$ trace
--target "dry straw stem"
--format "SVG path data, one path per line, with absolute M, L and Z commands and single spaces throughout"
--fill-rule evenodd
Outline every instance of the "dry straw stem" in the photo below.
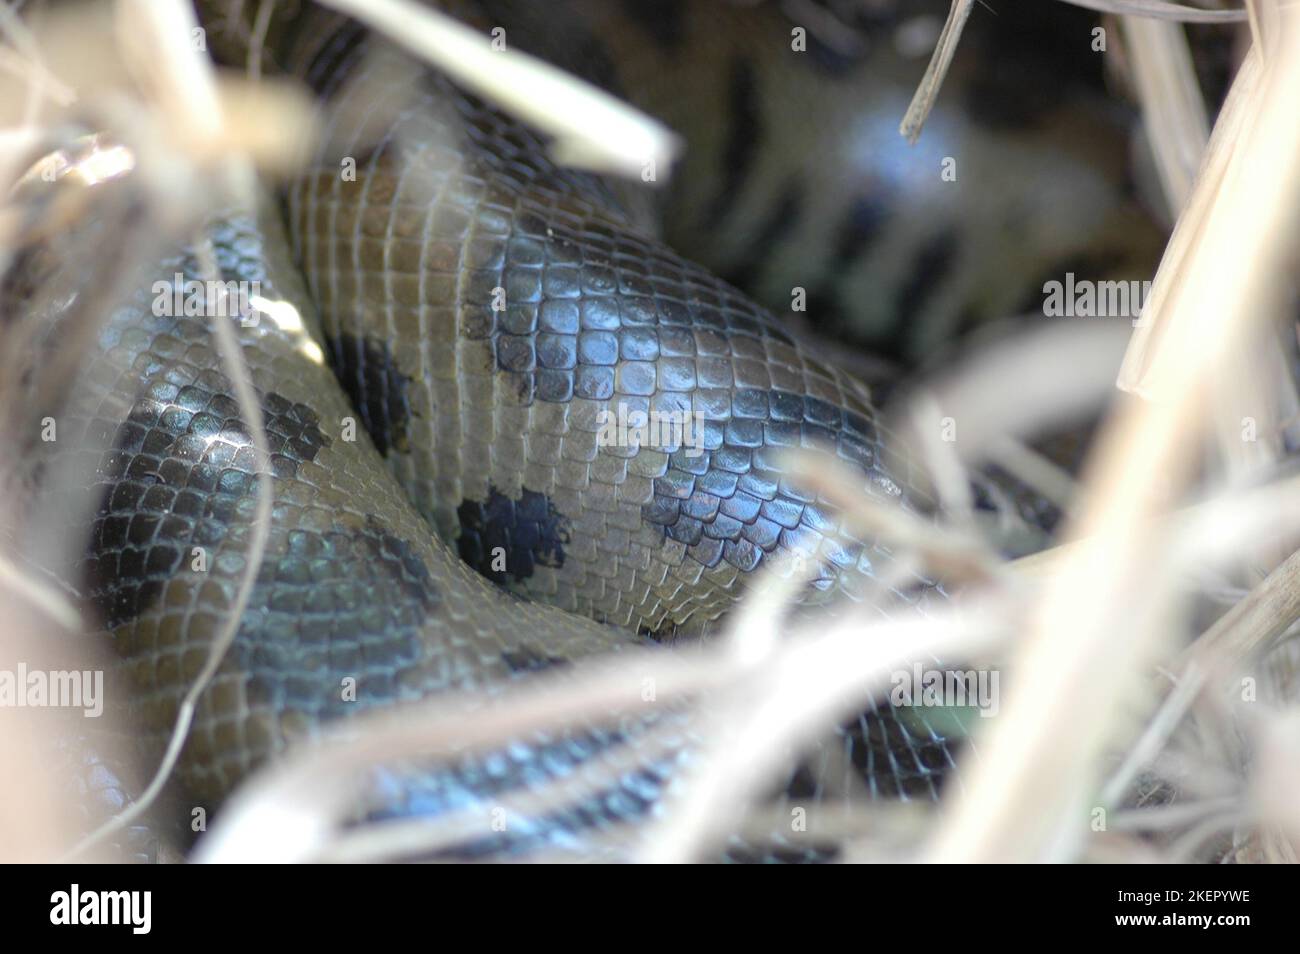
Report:
M 986 451 L 991 461 L 1028 486 L 1032 488 L 1060 509 L 1063 514 L 1072 515 L 1076 508 L 1079 487 L 1073 476 L 1048 457 L 1022 441 L 1010 436 L 1003 436 L 992 441 Z
M 952 0 L 949 13 L 929 63 L 899 127 L 900 134 L 913 144 L 919 139 L 924 123 L 933 107 L 958 45 L 962 31 L 974 5 L 974 0 Z M 1217 11 L 1200 9 L 1159 0 L 1062 0 L 1068 3 L 1100 12 L 1129 15 L 1126 19 L 1146 18 L 1165 21 L 1211 23 L 1238 22 L 1248 18 L 1244 10 Z M 1140 81 L 1164 82 L 1176 75 L 1168 72 L 1178 53 L 1171 51 L 1167 33 L 1162 40 L 1158 31 L 1140 29 L 1145 49 L 1158 51 L 1161 61 L 1140 67 L 1146 74 Z M 1167 92 L 1173 92 L 1186 81 L 1180 77 Z M 1161 171 L 1163 179 L 1165 170 L 1162 163 Z
M 1163 0 L 1061 0 L 1072 5 L 1099 12 L 1134 16 L 1189 23 L 1215 23 L 1240 22 L 1248 19 L 1245 9 L 1225 10 L 1207 10 Z
M 715 688 L 736 676 L 739 667 L 732 657 L 714 650 L 712 666 L 694 654 L 630 651 L 615 658 L 576 666 L 568 672 L 540 675 L 490 701 L 475 693 L 448 694 L 418 704 L 367 714 L 327 728 L 318 742 L 289 753 L 283 760 L 260 771 L 231 796 L 216 824 L 197 846 L 195 860 L 211 862 L 302 861 L 328 853 L 337 826 L 350 815 L 368 772 L 385 764 L 399 764 L 416 758 L 459 757 L 500 746 L 531 733 L 558 730 L 586 720 L 607 718 L 612 712 L 646 711 L 642 693 L 645 678 L 654 679 L 658 702 Z
M 47 622 L 54 623 L 69 633 L 79 633 L 82 628 L 81 616 L 66 596 L 47 583 L 38 579 L 10 560 L 0 550 L 0 588 L 6 591 L 40 612 Z
M 931 619 L 867 623 L 865 613 L 808 626 L 790 636 L 745 682 L 732 685 L 723 697 L 713 700 L 718 716 L 705 733 L 701 757 L 687 768 L 681 792 L 661 817 L 652 820 L 643 833 L 640 862 L 672 863 L 703 860 L 726 837 L 736 817 L 750 811 L 760 794 L 789 769 L 789 753 L 803 750 L 845 719 L 863 711 L 890 676 L 918 659 L 957 658 L 984 653 L 998 645 L 1007 627 L 1008 604 L 996 599 L 979 603 L 971 599 L 956 613 L 939 615 Z
M 268 539 L 272 510 L 271 458 L 259 404 L 230 320 L 220 317 L 226 310 L 211 302 L 213 336 L 253 446 L 258 473 L 257 502 L 242 576 L 231 607 L 210 646 L 205 663 L 182 701 L 162 762 L 144 793 L 124 812 L 107 822 L 76 846 L 74 855 L 83 852 L 128 825 L 148 811 L 169 778 L 187 738 L 199 697 L 208 687 L 237 632 L 250 599 Z M 148 87 L 159 96 L 158 107 L 171 116 L 207 112 L 196 130 L 201 141 L 210 141 L 219 134 L 220 110 L 215 80 L 210 64 L 186 40 L 197 26 L 191 6 L 183 0 L 120 0 L 120 35 L 125 36 L 138 28 L 140 39 L 145 45 L 135 50 L 138 57 L 154 52 Z M 196 242 L 201 269 L 206 279 L 213 280 L 220 274 L 210 242 L 201 235 Z
M 1285 858 L 1293 864 L 1300 853 L 1300 799 L 1295 798 L 1300 786 L 1300 712 L 1293 709 L 1270 722 L 1259 735 L 1260 757 L 1257 761 L 1258 771 L 1252 782 L 1252 790 L 1260 810 L 1265 851 L 1277 859 Z
M 871 499 L 862 495 L 861 482 L 846 467 L 822 455 L 796 452 L 788 455 L 787 464 L 791 478 L 811 492 L 831 503 L 843 513 L 845 522 L 856 531 L 890 546 L 917 552 L 926 567 L 951 582 L 992 582 L 1002 575 L 1003 565 L 997 556 L 978 538 L 951 528 L 943 528 L 904 510 L 893 501 Z
M 1025 643 L 1012 665 L 1018 676 L 1000 718 L 982 745 L 982 760 L 969 765 L 969 785 L 953 797 L 928 856 L 949 861 L 1044 860 L 1070 856 L 1086 831 L 1085 795 L 1095 788 L 1098 760 L 1138 671 L 1163 647 L 1170 581 L 1163 569 L 1168 541 L 1133 532 L 1160 501 L 1187 483 L 1198 422 L 1203 417 L 1207 378 L 1220 351 L 1246 334 L 1280 281 L 1300 196 L 1300 125 L 1294 122 L 1294 103 L 1300 100 L 1300 66 L 1295 25 L 1289 22 L 1276 56 L 1262 77 L 1252 65 L 1239 78 L 1218 125 L 1242 131 L 1230 160 L 1221 155 L 1231 145 L 1215 131 L 1206 167 L 1224 166 L 1222 176 L 1200 176 L 1187 215 L 1200 208 L 1186 261 L 1153 317 L 1167 328 L 1153 390 L 1160 400 L 1124 405 L 1105 428 L 1090 466 L 1087 511 L 1072 533 L 1082 539 L 1048 580 Z
M 432 758 L 457 758 L 498 748 L 523 736 L 618 718 L 665 713 L 691 699 L 707 699 L 709 720 L 697 723 L 699 739 L 729 738 L 733 747 L 703 755 L 683 797 L 669 800 L 664 827 L 640 839 L 653 858 L 695 859 L 733 828 L 739 809 L 776 777 L 790 745 L 801 745 L 862 704 L 865 694 L 895 669 L 931 652 L 952 656 L 993 646 L 1004 630 L 1005 606 L 992 603 L 923 621 L 882 623 L 873 609 L 847 616 L 833 625 L 802 630 L 758 658 L 753 642 L 738 647 L 733 639 L 695 651 L 630 650 L 612 658 L 580 663 L 563 673 L 541 675 L 486 702 L 480 694 L 451 694 L 400 709 L 363 715 L 326 729 L 321 738 L 257 773 L 234 794 L 196 852 L 198 862 L 300 861 L 358 851 L 370 857 L 399 829 L 380 828 L 372 836 L 340 837 L 339 828 L 353 812 L 365 778 L 373 768 Z M 433 821 L 422 835 L 428 848 L 447 844 L 456 833 Z M 594 772 L 582 788 L 608 784 L 611 775 Z M 656 686 L 656 701 L 648 704 L 641 695 L 647 678 Z M 776 614 L 770 612 L 768 625 L 775 630 Z
M 333 863 L 379 862 L 428 857 L 474 840 L 495 838 L 499 831 L 494 825 L 498 811 L 509 830 L 516 820 L 538 819 L 571 807 L 576 796 L 594 798 L 617 787 L 623 774 L 669 759 L 680 747 L 684 726 L 675 724 L 657 727 L 640 737 L 634 750 L 621 753 L 624 757 L 617 761 L 606 758 L 588 760 L 567 776 L 555 776 L 535 786 L 498 794 L 490 807 L 483 803 L 442 816 L 401 818 L 369 823 L 336 832 L 315 860 Z M 612 827 L 623 830 L 617 847 L 623 860 L 628 857 L 631 844 L 633 823 L 625 822 Z M 594 854 L 598 845 L 585 843 L 569 848 L 585 856 Z M 616 847 L 611 837 L 602 846 L 612 852 Z M 613 835 L 608 828 L 603 835 Z
M 1205 224 L 1251 113 L 1246 104 L 1256 101 L 1262 68 L 1257 49 L 1252 47 L 1240 68 L 1217 120 L 1191 198 L 1179 216 L 1118 375 L 1117 385 L 1120 389 L 1150 399 L 1156 384 L 1152 377 L 1156 354 L 1167 331 L 1165 325 L 1176 312 L 1166 303 L 1169 296 L 1187 282 L 1191 263 L 1198 259 L 1195 246 L 1205 236 Z
M 809 746 L 833 724 L 861 711 L 890 673 L 909 665 L 913 658 L 956 655 L 992 646 L 991 629 L 982 632 L 969 616 L 958 622 L 885 625 L 865 632 L 859 619 L 807 644 L 803 652 L 783 653 L 780 664 L 767 667 L 762 678 L 720 706 L 720 717 L 709 732 L 700 760 L 684 778 L 684 793 L 659 820 L 652 821 L 643 835 L 640 862 L 669 863 L 704 860 L 727 834 L 733 817 L 750 809 L 762 789 L 771 785 L 788 766 L 789 752 Z
M 932 108 L 957 48 L 963 28 L 973 8 L 974 0 L 953 0 L 950 10 L 929 63 L 911 102 L 900 124 L 899 132 L 910 144 L 915 144 L 921 133 L 923 125 Z
M 1134 534 L 1156 533 L 1175 541 L 1177 565 L 1188 566 L 1200 561 L 1213 561 L 1219 564 L 1239 556 L 1265 537 L 1271 537 L 1283 545 L 1290 542 L 1300 524 L 1294 502 L 1300 495 L 1300 479 L 1294 477 L 1256 488 L 1228 485 L 1212 498 L 1179 511 L 1136 524 L 1131 528 Z M 1018 575 L 1041 579 L 1056 573 L 1070 555 L 1080 547 L 1082 541 L 1076 540 L 1011 561 L 1007 566 Z
M 434 65 L 465 86 L 555 138 L 551 148 L 553 157 L 561 164 L 638 179 L 653 169 L 655 182 L 665 180 L 673 159 L 681 152 L 681 140 L 661 124 L 607 94 L 561 70 L 514 50 L 493 50 L 491 40 L 445 15 L 408 0 L 321 0 L 325 4 L 360 21 Z
M 55 741 L 49 721 L 54 709 L 0 708 L 0 863 L 40 863 L 50 860 L 66 843 L 68 821 L 76 816 L 73 797 L 48 768 L 55 759 Z M 12 601 L 0 593 L 0 613 L 4 613 L 5 627 L 0 646 L 0 660 L 6 668 L 23 661 L 47 659 L 51 643 L 48 621 L 39 614 L 30 612 L 26 602 Z
M 1300 550 L 1293 553 L 1184 651 L 1174 668 L 1201 680 L 1228 675 L 1237 664 L 1261 653 L 1300 619 Z
M 1131 54 L 1127 59 L 1131 63 L 1148 141 L 1152 147 L 1167 206 L 1173 218 L 1184 208 L 1209 138 L 1209 123 L 1182 25 L 1174 22 L 1126 15 L 1119 20 Z
M 1100 800 L 1103 805 L 1117 805 L 1141 770 L 1150 763 L 1164 747 L 1188 709 L 1206 685 L 1222 685 L 1247 660 L 1259 656 L 1300 617 L 1300 551 L 1297 551 L 1187 648 L 1170 668 L 1175 674 L 1172 690 L 1140 739 L 1129 751 L 1122 765 L 1103 788 Z M 1155 689 L 1158 696 L 1165 687 L 1159 684 Z

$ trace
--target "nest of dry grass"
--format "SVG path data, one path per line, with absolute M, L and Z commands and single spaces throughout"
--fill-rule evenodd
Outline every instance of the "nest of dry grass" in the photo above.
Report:
M 347 733 L 263 771 L 239 792 L 198 847 L 201 860 L 377 859 L 426 854 L 484 826 L 475 816 L 344 829 L 346 780 L 386 760 L 466 751 L 638 702 L 647 677 L 662 698 L 700 707 L 698 728 L 712 743 L 663 816 L 602 840 L 598 857 L 675 861 L 707 857 L 744 807 L 763 826 L 761 793 L 789 767 L 788 754 L 833 727 L 914 660 L 935 657 L 994 665 L 1006 675 L 1000 716 L 980 726 L 958 784 L 931 808 L 863 802 L 808 825 L 840 842 L 848 860 L 1027 861 L 1294 861 L 1300 845 L 1300 804 L 1293 799 L 1300 749 L 1295 623 L 1300 613 L 1300 481 L 1282 474 L 1288 409 L 1300 407 L 1271 338 L 1293 273 L 1300 204 L 1300 17 L 1277 2 L 1249 4 L 1253 45 L 1212 128 L 1190 69 L 1181 19 L 1242 19 L 1244 15 L 1175 3 L 1081 2 L 1114 15 L 1153 143 L 1162 187 L 1178 222 L 1115 382 L 1127 394 L 1100 428 L 1080 482 L 1042 468 L 1023 443 L 1094 385 L 1071 380 L 1079 342 L 1015 343 L 975 357 L 958 376 L 921 387 L 894 418 L 946 507 L 937 524 L 860 499 L 835 473 L 807 472 L 859 521 L 923 569 L 963 584 L 953 613 L 918 623 L 884 623 L 870 608 L 827 625 L 780 634 L 777 624 L 795 583 L 774 575 L 712 645 L 697 653 L 599 663 L 558 689 L 542 678 L 478 712 L 469 730 L 462 698 L 436 699 L 418 712 L 356 720 Z M 160 227 L 182 238 L 203 216 L 193 197 L 244 188 L 254 170 L 274 178 L 300 163 L 309 110 L 295 92 L 270 83 L 216 78 L 202 54 L 168 39 L 195 29 L 192 11 L 180 0 L 121 1 L 94 22 L 58 17 L 39 41 L 18 17 L 0 13 L 7 97 L 0 135 L 0 175 L 7 190 L 74 125 L 105 127 L 136 156 L 142 194 Z M 482 61 L 482 39 L 403 0 L 331 0 L 557 136 L 562 157 L 609 173 L 639 172 L 648 156 L 670 157 L 679 145 L 661 127 L 575 82 L 521 59 Z M 991 458 L 1022 463 L 1022 477 L 1069 501 L 1071 515 L 1054 548 L 1016 562 L 1000 558 L 971 522 L 965 475 Z M 8 553 L 0 559 L 7 657 L 18 658 L 80 618 L 69 598 Z M 1 843 L 10 857 L 51 858 L 70 849 L 38 786 L 5 785 Z M 918 137 L 971 4 L 958 0 L 901 132 Z M 42 741 L 13 728 L 0 744 L 6 778 L 40 778 Z M 954 413 L 982 422 L 978 442 L 931 440 L 936 420 Z M 29 224 L 13 199 L 0 210 L 0 266 Z M 234 633 L 234 618 L 190 695 L 196 699 Z M 240 400 L 264 456 L 257 406 L 245 382 Z M 166 778 L 186 729 L 185 712 L 153 790 Z M 245 381 L 235 346 L 222 343 L 232 381 Z M 1240 408 L 1251 408 L 1260 439 L 1243 441 Z M 1216 607 L 1200 635 L 1188 631 L 1207 597 Z M 510 810 L 534 811 L 556 793 L 540 792 Z M 1009 394 L 1004 363 L 1027 369 Z M 23 394 L 0 393 L 0 408 L 13 408 Z

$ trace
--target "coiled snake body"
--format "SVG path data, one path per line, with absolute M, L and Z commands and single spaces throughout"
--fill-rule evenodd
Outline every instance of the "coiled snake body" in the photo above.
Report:
M 290 33 L 285 60 L 326 99 L 329 148 L 356 161 L 355 179 L 329 153 L 286 193 L 287 237 L 275 206 L 223 215 L 209 231 L 223 281 L 251 282 L 272 306 L 239 333 L 272 450 L 273 517 L 259 575 L 234 643 L 200 703 L 178 772 L 189 791 L 214 804 L 250 771 L 335 718 L 457 688 L 489 689 L 663 633 L 701 633 L 738 599 L 754 572 L 785 551 L 817 565 L 814 593 L 856 595 L 891 568 L 890 550 L 846 531 L 834 509 L 787 477 L 784 449 L 814 446 L 857 469 L 868 494 L 904 498 L 908 476 L 886 470 L 867 389 L 813 353 L 772 314 L 656 239 L 639 202 L 593 177 L 555 167 L 535 133 L 359 28 L 302 21 Z M 95 502 L 81 577 L 119 652 L 142 733 L 162 740 L 236 593 L 251 543 L 258 470 L 251 440 L 202 316 L 157 314 L 155 282 L 202 281 L 200 263 L 187 251 L 148 268 L 99 333 L 99 344 L 58 418 L 61 435 L 45 466 L 82 474 Z M 520 742 L 504 754 L 405 779 L 387 794 L 384 811 L 443 811 L 564 773 L 636 739 L 594 729 Z M 952 746 L 921 714 L 881 707 L 846 726 L 833 749 L 874 794 L 934 797 Z M 684 756 L 680 753 L 639 764 L 599 799 L 528 829 L 544 837 L 647 810 Z M 112 240 L 92 218 L 69 235 L 70 253 L 32 255 L 22 307 L 61 316 L 80 277 L 71 262 Z M 602 413 L 670 413 L 701 422 L 698 448 L 602 441 Z M 933 579 L 891 579 L 890 612 L 921 612 L 945 593 Z M 805 770 L 795 784 L 816 797 L 828 780 Z M 356 701 L 339 692 L 352 679 Z

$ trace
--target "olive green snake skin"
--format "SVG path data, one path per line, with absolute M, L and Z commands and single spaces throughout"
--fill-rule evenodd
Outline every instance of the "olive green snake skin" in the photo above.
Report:
M 238 331 L 271 446 L 272 520 L 259 574 L 235 640 L 201 701 L 177 772 L 187 791 L 215 806 L 249 773 L 336 719 L 461 688 L 485 692 L 658 637 L 705 634 L 777 557 L 798 554 L 816 568 L 809 597 L 821 602 L 872 595 L 888 613 L 918 614 L 947 597 L 937 581 L 906 572 L 899 579 L 889 548 L 850 533 L 833 507 L 788 477 L 786 452 L 800 447 L 831 455 L 860 474 L 865 493 L 906 501 L 911 479 L 883 463 L 876 411 L 866 388 L 816 354 L 771 313 L 661 242 L 638 200 L 594 177 L 555 167 L 538 135 L 388 45 L 335 22 L 291 28 L 283 61 L 326 101 L 326 148 L 280 203 L 218 215 L 209 232 L 222 280 L 255 283 L 262 298 L 278 304 Z M 84 475 L 95 503 L 80 571 L 84 593 L 112 634 L 141 736 L 161 744 L 235 597 L 251 546 L 258 469 L 251 439 L 203 316 L 160 314 L 155 284 L 204 278 L 190 251 L 170 255 L 138 276 L 137 292 L 112 313 L 58 418 L 60 437 L 45 466 Z M 955 746 L 920 713 L 880 707 L 853 721 L 796 775 L 788 792 L 813 800 L 840 788 L 827 774 L 848 771 L 874 795 L 935 798 Z M 381 813 L 439 813 L 562 776 L 603 753 L 636 745 L 636 732 L 593 728 L 529 739 L 491 757 L 382 781 Z M 515 829 L 494 848 L 576 837 L 603 819 L 636 818 L 651 810 L 690 753 L 688 746 L 625 771 L 614 786 L 571 810 Z M 603 414 L 671 414 L 700 423 L 697 447 L 602 441 Z M 72 253 L 30 257 L 22 307 L 47 311 L 55 325 L 78 279 Z M 67 238 L 82 253 L 116 240 L 92 219 Z M 340 156 L 355 161 L 355 177 L 341 174 Z

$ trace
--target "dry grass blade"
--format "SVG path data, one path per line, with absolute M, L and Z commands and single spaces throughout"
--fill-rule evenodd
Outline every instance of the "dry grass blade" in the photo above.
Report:
M 42 613 L 45 618 L 71 633 L 81 632 L 82 624 L 80 614 L 62 593 L 25 571 L 0 552 L 0 587 Z
M 1006 626 L 1003 606 L 967 604 L 961 614 L 928 620 L 870 624 L 858 613 L 836 623 L 811 627 L 795 634 L 769 664 L 754 673 L 748 684 L 733 686 L 722 705 L 697 768 L 685 778 L 683 791 L 660 821 L 649 824 L 643 834 L 640 861 L 660 863 L 702 860 L 728 831 L 730 820 L 749 811 L 764 787 L 771 784 L 788 765 L 788 752 L 801 750 L 832 726 L 868 705 L 879 685 L 915 659 L 954 658 L 985 652 L 997 644 Z
M 1300 551 L 1296 551 L 1274 570 L 1182 653 L 1175 668 L 1185 672 L 1200 671 L 1205 679 L 1223 675 L 1234 667 L 1267 649 L 1271 642 L 1300 620 Z
M 974 0 L 952 0 L 952 5 L 930 61 L 914 96 L 900 124 L 899 133 L 910 143 L 915 144 L 937 97 L 959 43 L 962 30 L 973 8 Z
M 77 845 L 72 854 L 82 853 L 147 813 L 171 775 L 186 740 L 200 695 L 207 689 L 240 627 L 261 565 L 270 528 L 273 493 L 269 444 L 262 420 L 261 408 L 230 320 L 213 317 L 212 332 L 254 451 L 257 469 L 257 501 L 244 568 L 233 603 L 210 646 L 204 664 L 181 703 L 163 759 L 145 791 L 128 809 L 104 824 Z M 165 101 L 172 110 L 205 109 L 219 122 L 220 114 L 210 65 L 189 47 L 176 42 L 177 37 L 188 36 L 197 26 L 191 7 L 180 0 L 158 1 L 147 5 L 126 3 L 123 7 L 142 28 L 146 20 L 152 28 L 141 31 L 160 46 L 189 51 L 190 56 L 159 57 L 155 82 L 167 87 L 167 72 L 175 72 L 174 97 Z M 201 235 L 195 242 L 202 273 L 212 289 L 219 271 L 210 242 Z M 227 312 L 215 302 L 209 302 L 209 314 L 220 317 Z M 195 95 L 198 102 L 190 102 L 185 96 Z
M 1142 736 L 1126 755 L 1124 762 L 1102 790 L 1101 802 L 1106 805 L 1117 805 L 1141 769 L 1153 761 L 1203 687 L 1219 684 L 1248 661 L 1263 654 L 1274 640 L 1293 626 L 1300 617 L 1300 551 L 1297 551 L 1217 621 L 1181 655 L 1170 668 L 1176 675 L 1173 690 L 1166 699 Z
M 1002 563 L 978 538 L 946 528 L 940 528 L 904 510 L 892 501 L 877 501 L 863 495 L 859 483 L 844 466 L 813 453 L 794 453 L 787 456 L 790 473 L 812 492 L 836 506 L 844 515 L 844 519 L 856 531 L 902 549 L 916 552 L 924 566 L 952 582 L 972 581 L 989 582 L 999 577 Z
M 1300 130 L 1288 105 L 1300 100 L 1300 56 L 1278 57 L 1256 93 L 1235 99 L 1245 133 L 1221 181 L 1202 176 L 1189 209 L 1206 208 L 1187 266 L 1164 304 L 1175 309 L 1162 350 L 1158 392 L 1163 401 L 1123 407 L 1103 433 L 1090 469 L 1089 507 L 1074 533 L 1085 537 L 1048 582 L 1029 637 L 1016 663 L 1017 685 L 970 775 L 970 782 L 943 818 L 930 857 L 948 860 L 1042 860 L 1061 857 L 1083 836 L 1082 793 L 1092 789 L 1099 755 L 1114 726 L 1110 720 L 1144 664 L 1161 645 L 1171 596 L 1167 574 L 1158 571 L 1165 549 L 1161 541 L 1135 538 L 1131 528 L 1188 478 L 1195 427 L 1202 415 L 1207 376 L 1218 351 L 1244 334 L 1283 275 L 1282 266 L 1293 239 L 1292 211 L 1300 200 Z M 1282 48 L 1295 51 L 1300 38 L 1290 24 Z M 1235 126 L 1233 112 L 1225 111 L 1219 122 Z
M 1187 23 L 1219 23 L 1242 22 L 1247 19 L 1246 9 L 1232 10 L 1208 10 L 1163 0 L 1060 0 L 1066 3 L 1098 12 L 1132 16 Z
M 1148 142 L 1152 145 L 1164 196 L 1172 217 L 1176 217 L 1186 204 L 1209 137 L 1209 123 L 1182 25 L 1172 22 L 1139 17 L 1123 17 L 1121 26 L 1128 45 Z
M 1270 860 L 1294 863 L 1300 854 L 1300 801 L 1294 795 L 1300 788 L 1300 713 L 1293 709 L 1269 723 L 1259 735 L 1260 756 L 1256 776 L 1252 780 L 1253 799 L 1260 808 L 1261 826 L 1267 837 L 1266 850 L 1273 856 Z
M 1166 304 L 1170 293 L 1188 280 L 1187 274 L 1196 255 L 1195 245 L 1202 237 L 1213 200 L 1232 159 L 1248 118 L 1247 104 L 1255 100 L 1261 69 L 1260 58 L 1253 47 L 1241 66 L 1215 124 L 1191 198 L 1179 216 L 1121 367 L 1117 383 L 1121 389 L 1146 398 L 1153 397 L 1152 366 L 1166 331 L 1165 324 L 1176 311 Z
M 449 17 L 409 0 L 323 0 L 328 6 L 356 18 L 446 72 L 450 76 L 555 138 L 551 153 L 562 164 L 654 182 L 663 180 L 682 146 L 676 136 L 660 124 L 609 95 L 563 71 L 517 51 L 494 48 L 490 40 Z
M 329 728 L 318 742 L 289 754 L 277 764 L 265 768 L 241 787 L 224 807 L 223 815 L 200 843 L 194 860 L 211 862 L 250 861 L 302 861 L 321 855 L 333 843 L 335 827 L 354 810 L 359 791 L 371 769 L 417 758 L 459 757 L 497 747 L 526 735 L 609 718 L 612 713 L 647 711 L 642 693 L 645 679 L 653 679 L 658 707 L 665 701 L 715 689 L 735 678 L 741 668 L 730 651 L 708 653 L 628 651 L 614 659 L 578 665 L 556 675 L 543 674 L 490 701 L 472 693 L 444 695 L 419 704 L 366 714 Z

